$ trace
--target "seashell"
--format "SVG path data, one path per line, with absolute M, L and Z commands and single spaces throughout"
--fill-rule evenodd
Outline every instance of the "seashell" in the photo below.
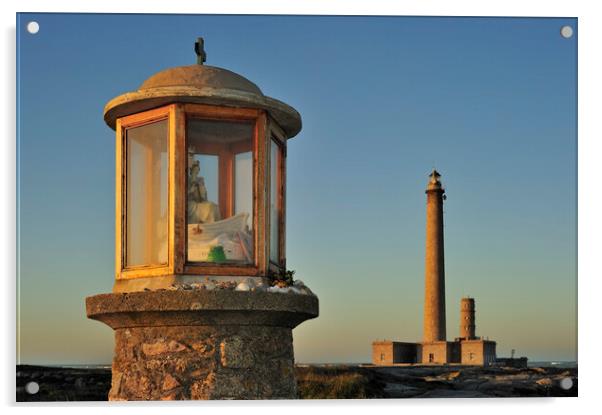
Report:
M 249 285 L 245 282 L 243 281 L 238 284 L 235 289 L 237 291 L 250 291 L 250 289 Z

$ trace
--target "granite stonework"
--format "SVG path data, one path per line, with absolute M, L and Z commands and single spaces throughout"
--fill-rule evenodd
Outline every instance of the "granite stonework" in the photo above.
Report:
M 197 399 L 293 399 L 298 397 L 294 372 L 294 359 L 292 329 L 303 321 L 318 316 L 318 300 L 316 296 L 287 293 L 245 292 L 226 290 L 202 291 L 160 291 L 102 294 L 87 298 L 86 302 L 88 317 L 104 322 L 115 330 L 115 350 L 112 368 L 112 384 L 108 400 L 174 400 Z

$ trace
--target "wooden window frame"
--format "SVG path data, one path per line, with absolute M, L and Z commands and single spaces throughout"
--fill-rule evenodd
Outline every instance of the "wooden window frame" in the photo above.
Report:
M 178 244 L 175 250 L 176 254 L 176 270 L 189 275 L 232 276 L 267 276 L 265 213 L 266 209 L 265 202 L 261 203 L 265 198 L 266 157 L 265 150 L 267 121 L 265 111 L 258 109 L 228 107 L 200 104 L 181 104 L 181 114 L 177 119 L 177 130 L 181 133 L 176 136 L 178 151 L 178 158 L 185 164 L 177 170 L 177 180 L 180 185 L 176 190 L 179 209 L 177 217 L 176 229 L 181 229 L 181 235 L 176 240 Z M 187 144 L 186 130 L 187 122 L 189 118 L 200 119 L 239 122 L 250 121 L 254 123 L 254 132 L 252 149 L 253 159 L 253 218 L 254 244 L 254 264 L 219 264 L 187 261 L 186 187 L 187 175 Z M 230 212 L 233 208 L 233 194 L 228 200 L 232 202 L 230 206 L 224 207 Z
M 176 105 L 169 105 L 163 107 L 142 112 L 117 119 L 116 126 L 116 238 L 115 246 L 116 250 L 116 279 L 127 279 L 169 275 L 174 273 L 175 258 L 174 251 L 174 217 L 173 180 L 175 176 L 174 147 L 176 128 L 175 118 L 176 112 Z M 130 267 L 126 267 L 127 195 L 127 145 L 126 141 L 127 137 L 126 130 L 150 124 L 167 119 L 168 125 L 167 145 L 168 151 L 168 171 L 167 186 L 168 204 L 167 208 L 168 214 L 167 224 L 168 228 L 167 238 L 168 254 L 167 264 L 155 265 L 145 265 Z

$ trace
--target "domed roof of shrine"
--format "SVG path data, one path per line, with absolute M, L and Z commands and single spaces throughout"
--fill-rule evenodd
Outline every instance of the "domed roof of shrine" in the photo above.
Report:
M 166 105 L 174 103 L 194 103 L 227 106 L 232 107 L 265 109 L 284 131 L 288 138 L 294 137 L 301 129 L 301 116 L 294 108 L 281 101 L 264 95 L 258 86 L 244 77 L 226 69 L 212 66 L 204 65 L 204 51 L 201 60 L 195 65 L 172 67 L 154 74 L 144 81 L 137 90 L 120 95 L 108 102 L 104 110 L 104 120 L 114 130 L 118 118 Z

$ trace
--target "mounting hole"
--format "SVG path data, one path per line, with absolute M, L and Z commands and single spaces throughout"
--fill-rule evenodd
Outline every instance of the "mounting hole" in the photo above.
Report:
M 560 387 L 565 390 L 568 390 L 572 388 L 573 386 L 573 382 L 571 378 L 563 378 L 560 382 Z
M 27 25 L 26 27 L 28 32 L 31 34 L 35 34 L 39 32 L 40 27 L 37 21 L 30 21 Z
M 38 393 L 40 388 L 38 383 L 31 381 L 33 382 L 29 382 L 25 385 L 25 389 L 28 394 L 32 395 Z
M 571 26 L 567 25 L 563 26 L 562 25 L 560 32 L 561 36 L 567 39 L 572 37 L 573 35 L 573 29 Z

